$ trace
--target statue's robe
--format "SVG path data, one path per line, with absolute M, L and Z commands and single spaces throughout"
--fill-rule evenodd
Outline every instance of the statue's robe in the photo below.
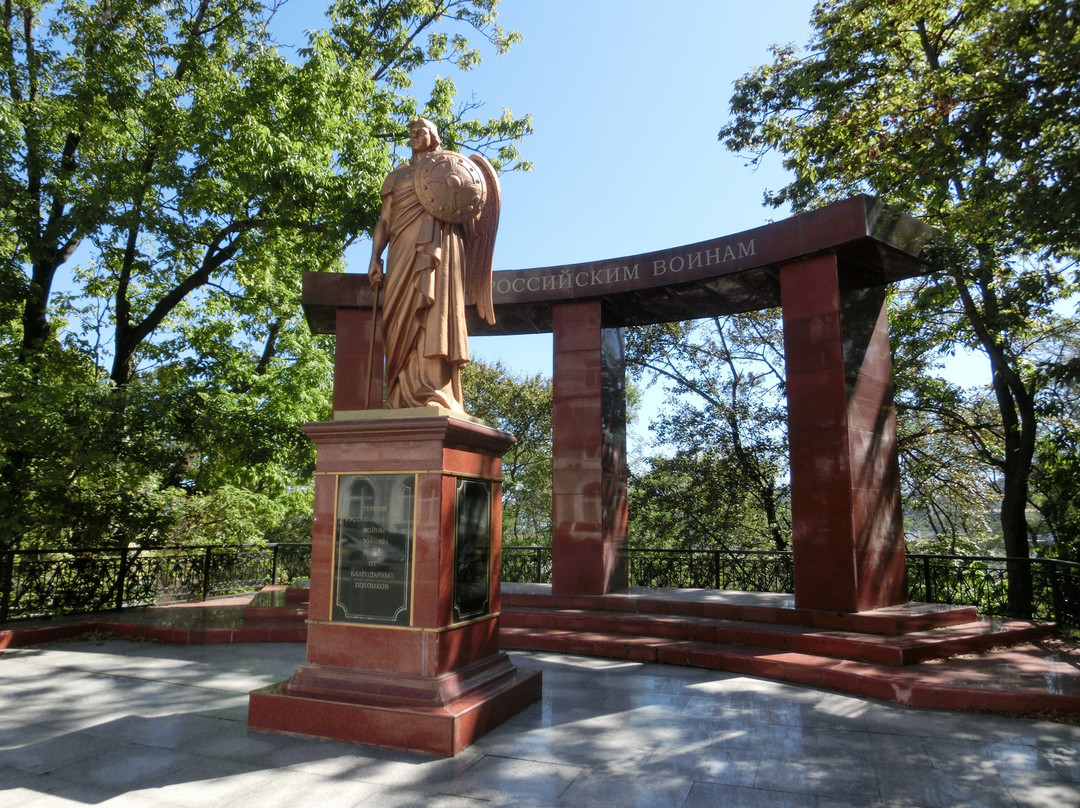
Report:
M 465 319 L 465 296 L 464 287 L 465 253 L 462 226 L 439 221 L 422 207 L 414 189 L 412 164 L 395 169 L 386 179 L 382 189 L 383 205 L 389 204 L 390 237 L 384 276 L 384 299 L 382 305 L 382 331 L 386 362 L 385 369 L 387 404 L 391 409 L 438 405 L 459 412 L 463 411 L 459 369 L 469 360 Z

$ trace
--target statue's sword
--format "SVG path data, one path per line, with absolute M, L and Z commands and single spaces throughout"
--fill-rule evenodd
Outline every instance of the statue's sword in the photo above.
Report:
M 371 318 L 371 324 L 365 388 L 365 397 L 364 408 L 369 410 L 370 400 L 370 396 L 373 373 L 374 348 L 376 340 L 378 307 L 379 295 L 381 284 L 374 287 L 373 294 L 373 304 Z

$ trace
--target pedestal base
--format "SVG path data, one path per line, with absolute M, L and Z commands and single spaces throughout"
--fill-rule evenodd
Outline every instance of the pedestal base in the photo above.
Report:
M 508 673 L 465 695 L 441 705 L 426 706 L 407 699 L 394 703 L 394 699 L 377 693 L 368 703 L 361 703 L 372 694 L 342 691 L 343 700 L 293 695 L 284 692 L 287 682 L 250 692 L 248 727 L 253 730 L 283 733 L 418 752 L 447 757 L 454 756 L 488 732 L 541 698 L 541 675 L 539 671 L 521 671 L 510 665 Z
M 284 683 L 250 693 L 248 727 L 254 729 L 451 756 L 541 697 L 541 672 L 520 672 L 499 648 L 501 529 L 501 459 L 515 438 L 479 422 L 430 407 L 388 413 L 352 413 L 356 417 L 309 425 L 304 429 L 317 446 L 314 519 L 306 660 Z

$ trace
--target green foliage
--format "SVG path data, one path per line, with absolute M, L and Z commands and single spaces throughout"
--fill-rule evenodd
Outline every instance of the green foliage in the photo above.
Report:
M 463 395 L 468 413 L 516 436 L 517 442 L 503 458 L 503 544 L 551 546 L 552 484 L 552 382 L 540 376 L 517 376 L 508 371 L 500 361 L 492 365 L 473 360 L 462 372 Z
M 6 425 L 0 438 L 0 529 L 4 538 L 3 546 L 29 548 L 96 546 L 115 543 L 122 537 L 128 541 L 150 541 L 167 524 L 175 493 L 163 486 L 161 469 L 175 461 L 178 448 L 165 431 L 162 416 L 167 403 L 144 395 L 144 390 L 133 388 L 124 393 L 125 406 L 117 407 L 117 398 L 94 367 L 80 353 L 52 343 L 35 356 L 32 363 L 18 364 L 7 356 L 1 364 L 0 416 Z M 37 383 L 37 375 L 51 379 L 48 387 Z
M 300 426 L 329 415 L 332 343 L 311 336 L 299 310 L 302 272 L 341 270 L 344 248 L 369 230 L 380 210 L 379 190 L 411 118 L 424 113 L 443 127 L 447 142 L 487 153 L 503 169 L 528 169 L 514 145 L 532 126 L 504 110 L 489 121 L 472 119 L 476 104 L 456 105 L 452 80 L 438 77 L 420 101 L 412 95 L 413 74 L 434 64 L 469 70 L 482 56 L 468 38 L 476 35 L 485 48 L 501 54 L 519 37 L 497 25 L 496 0 L 345 0 L 329 3 L 327 28 L 309 32 L 296 52 L 278 46 L 273 37 L 273 5 L 256 0 L 56 0 L 45 2 L 13 0 L 0 9 L 0 406 L 9 428 L 0 439 L 0 542 L 5 546 L 251 541 L 288 534 L 309 517 L 313 454 Z
M 308 356 L 293 354 L 284 341 L 278 355 L 245 390 L 210 363 L 199 375 L 194 358 L 140 374 L 122 390 L 116 390 L 82 351 L 52 343 L 35 355 L 33 364 L 20 364 L 9 357 L 2 363 L 0 414 L 10 426 L 0 437 L 0 530 L 24 548 L 109 546 L 132 543 L 148 546 L 198 541 L 209 543 L 253 542 L 296 512 L 309 512 L 314 451 L 300 429 L 303 422 L 327 414 L 330 372 L 327 354 L 308 336 Z
M 659 549 L 716 549 L 749 550 L 787 549 L 790 538 L 790 519 L 782 490 L 777 492 L 778 517 L 783 520 L 778 548 L 773 527 L 732 457 L 719 451 L 678 449 L 672 457 L 655 456 L 649 459 L 647 470 L 641 473 L 632 473 L 629 483 L 628 502 L 630 517 L 629 536 L 632 547 Z
M 1032 479 L 1033 501 L 1039 517 L 1033 521 L 1032 529 L 1040 554 L 1072 561 L 1080 561 L 1080 433 L 1075 420 L 1067 424 L 1060 424 L 1041 439 L 1038 448 L 1038 461 Z

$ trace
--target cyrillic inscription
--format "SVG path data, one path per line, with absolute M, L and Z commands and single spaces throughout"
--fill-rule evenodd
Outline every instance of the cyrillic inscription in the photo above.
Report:
M 338 496 L 335 541 L 335 591 L 332 619 L 368 623 L 408 625 L 410 620 L 410 590 L 415 475 L 339 475 L 338 480 Z
M 530 271 L 511 278 L 496 278 L 493 288 L 496 294 L 503 295 L 551 292 L 570 292 L 598 287 L 612 287 L 639 282 L 642 277 L 640 265 L 635 263 L 631 265 L 617 264 L 584 270 L 567 267 L 554 271 Z M 707 249 L 697 250 L 652 261 L 652 278 L 663 276 L 675 277 L 684 271 L 701 269 L 751 257 L 756 254 L 755 238 Z

